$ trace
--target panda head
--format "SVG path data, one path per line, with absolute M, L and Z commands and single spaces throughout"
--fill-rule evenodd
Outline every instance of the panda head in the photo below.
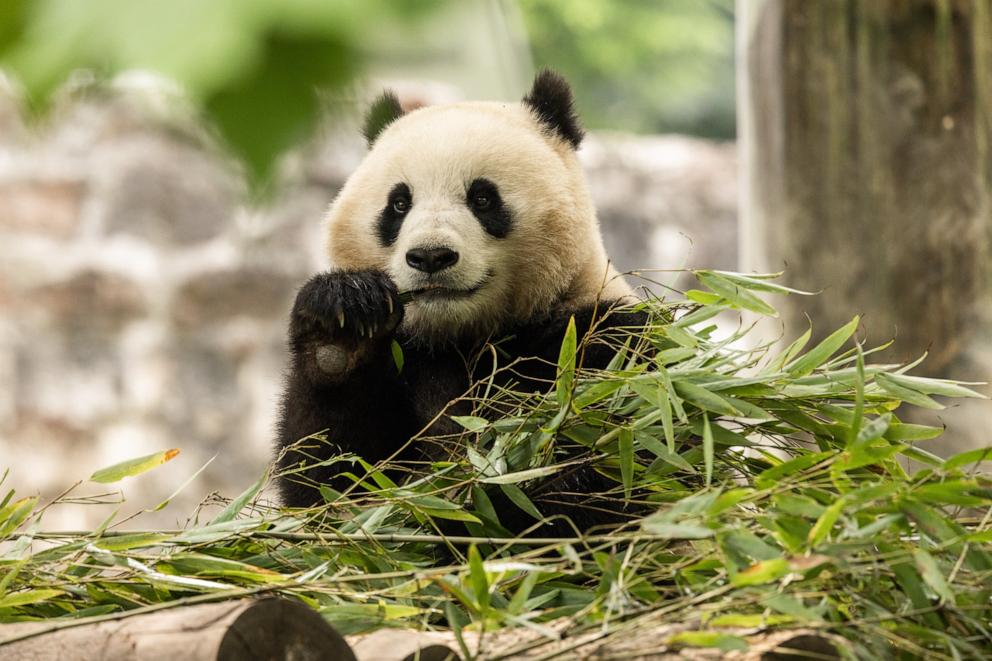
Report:
M 387 92 L 372 105 L 364 125 L 370 152 L 342 189 L 327 215 L 328 250 L 332 266 L 348 269 L 378 268 L 388 272 L 400 290 L 416 293 L 403 321 L 407 333 L 430 344 L 447 339 L 483 336 L 551 312 L 630 294 L 630 289 L 609 265 L 576 151 L 584 135 L 573 110 L 571 90 L 563 78 L 547 70 L 536 75 L 532 88 L 520 103 L 472 102 L 425 107 L 404 114 L 395 96 Z

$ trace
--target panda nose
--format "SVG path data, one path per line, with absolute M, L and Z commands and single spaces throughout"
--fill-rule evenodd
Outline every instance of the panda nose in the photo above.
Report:
M 446 247 L 439 247 L 435 248 L 415 248 L 408 251 L 406 255 L 406 263 L 413 268 L 426 273 L 431 274 L 441 271 L 450 267 L 457 263 L 459 257 L 458 253 Z

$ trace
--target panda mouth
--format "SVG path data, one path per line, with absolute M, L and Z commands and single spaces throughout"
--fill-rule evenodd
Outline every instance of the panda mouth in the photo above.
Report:
M 435 284 L 414 290 L 412 292 L 414 300 L 454 300 L 469 298 L 481 289 L 481 285 L 466 289 L 458 289 Z
M 440 283 L 429 283 L 422 287 L 412 290 L 410 294 L 414 300 L 432 301 L 449 300 L 463 300 L 471 297 L 477 293 L 488 284 L 494 276 L 494 272 L 489 271 L 482 279 L 472 286 L 467 288 L 460 288 L 448 286 Z

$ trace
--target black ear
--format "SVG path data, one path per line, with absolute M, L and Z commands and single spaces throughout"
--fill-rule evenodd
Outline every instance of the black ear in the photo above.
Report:
M 573 148 L 578 148 L 584 136 L 584 132 L 575 113 L 573 98 L 570 86 L 562 76 L 549 69 L 542 69 L 535 77 L 531 90 L 523 99 L 523 103 L 531 108 L 543 125 L 571 144 Z
M 404 113 L 397 97 L 392 91 L 384 91 L 371 105 L 366 114 L 362 132 L 370 148 L 381 132 L 391 123 L 403 115 Z

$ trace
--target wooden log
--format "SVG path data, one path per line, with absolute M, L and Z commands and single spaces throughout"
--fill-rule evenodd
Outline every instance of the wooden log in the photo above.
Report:
M 381 629 L 370 634 L 348 638 L 359 661 L 458 661 L 462 656 L 456 652 L 458 646 L 453 634 L 440 632 L 420 632 L 401 629 Z
M 213 603 L 162 610 L 108 621 L 83 622 L 78 626 L 52 630 L 54 626 L 64 626 L 65 621 L 35 622 L 0 626 L 0 658 L 27 661 L 58 659 L 62 661 L 133 661 L 151 659 L 162 661 L 240 661 L 246 659 L 291 659 L 295 661 L 328 660 L 356 661 L 351 648 L 340 635 L 315 612 L 303 604 L 287 599 L 267 598 Z
M 992 0 L 742 0 L 738 3 L 739 143 L 744 177 L 741 209 L 742 261 L 744 270 L 785 271 L 788 284 L 822 294 L 777 300 L 790 341 L 813 321 L 813 343 L 859 314 L 870 346 L 897 339 L 879 362 L 911 361 L 926 352 L 930 355 L 915 373 L 984 382 L 992 369 L 992 128 Z M 992 410 L 984 401 L 968 401 L 956 406 L 953 420 L 922 419 L 930 424 L 948 423 L 949 431 L 939 445 L 948 453 L 986 443 Z

